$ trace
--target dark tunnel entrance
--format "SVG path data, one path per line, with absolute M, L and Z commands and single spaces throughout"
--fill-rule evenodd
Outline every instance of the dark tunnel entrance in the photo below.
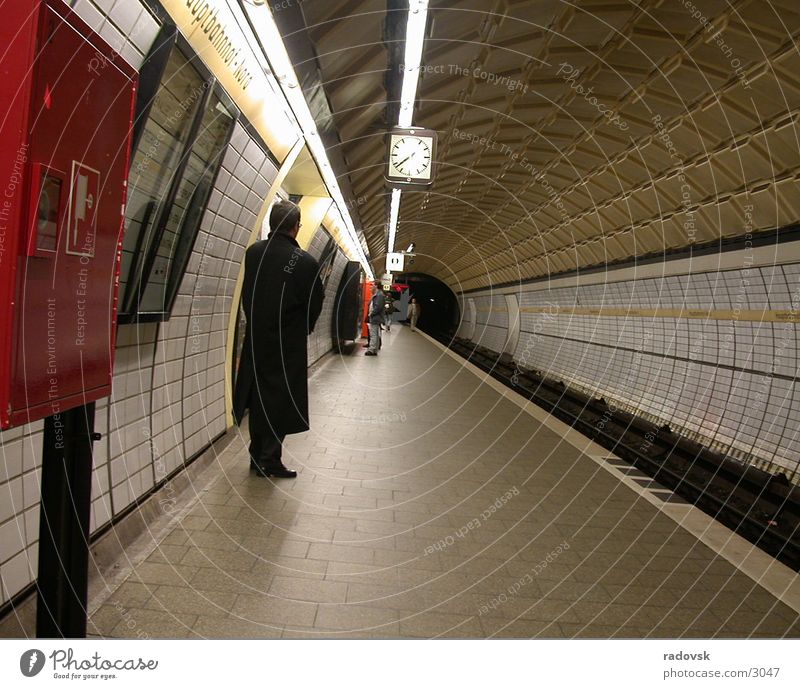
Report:
M 452 336 L 458 328 L 460 314 L 457 300 L 451 289 L 440 280 L 429 275 L 418 273 L 405 273 L 397 276 L 395 282 L 409 285 L 409 298 L 416 298 L 421 307 L 421 311 L 418 323 L 418 328 L 431 335 L 437 335 L 444 334 Z

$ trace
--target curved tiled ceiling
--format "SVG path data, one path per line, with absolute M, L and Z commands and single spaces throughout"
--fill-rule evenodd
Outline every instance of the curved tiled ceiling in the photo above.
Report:
M 397 239 L 400 249 L 414 240 L 418 257 L 413 269 L 439 277 L 457 291 L 537 277 L 792 225 L 800 218 L 798 109 L 800 105 L 800 4 L 793 0 L 643 0 L 639 2 L 536 0 L 432 0 L 414 124 L 439 130 L 436 181 L 429 190 L 403 193 Z M 359 216 L 377 272 L 382 272 L 386 248 L 387 194 L 383 180 L 387 103 L 398 66 L 391 22 L 407 13 L 401 4 L 383 0 L 310 0 L 301 6 L 352 182 L 354 213 Z

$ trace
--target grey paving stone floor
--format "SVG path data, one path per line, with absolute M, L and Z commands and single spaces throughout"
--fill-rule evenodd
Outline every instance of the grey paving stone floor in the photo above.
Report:
M 355 355 L 330 361 L 310 380 L 312 431 L 287 438 L 284 462 L 300 472 L 296 480 L 266 480 L 249 473 L 245 434 L 228 449 L 233 461 L 219 463 L 216 476 L 182 518 L 91 617 L 90 634 L 106 637 L 149 638 L 563 638 L 798 637 L 800 628 L 796 614 L 651 505 L 419 335 L 395 325 L 378 357 Z

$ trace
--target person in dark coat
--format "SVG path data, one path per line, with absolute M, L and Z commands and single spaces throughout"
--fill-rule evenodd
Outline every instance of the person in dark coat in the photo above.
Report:
M 368 316 L 368 323 L 369 339 L 368 348 L 364 355 L 371 356 L 377 356 L 380 345 L 380 333 L 381 325 L 384 321 L 385 298 L 380 281 L 374 281 L 374 293 L 369 303 Z
M 313 331 L 321 310 L 324 295 L 317 261 L 300 248 L 295 238 L 300 228 L 300 208 L 288 201 L 281 201 L 271 208 L 269 237 L 250 246 L 246 252 L 242 303 L 247 324 L 234 396 L 234 415 L 238 425 L 249 408 L 250 449 L 251 465 L 260 475 L 293 478 L 297 472 L 286 469 L 281 460 L 282 443 L 286 435 L 308 431 L 307 336 Z

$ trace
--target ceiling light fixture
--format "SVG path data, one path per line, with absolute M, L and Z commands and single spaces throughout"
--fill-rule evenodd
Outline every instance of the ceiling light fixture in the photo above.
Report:
M 406 32 L 404 60 L 404 70 L 398 126 L 403 127 L 412 127 L 413 109 L 416 98 L 427 18 L 428 0 L 411 0 L 409 10 Z
M 412 127 L 414 105 L 416 98 L 427 20 L 428 0 L 410 0 L 405 41 L 403 82 L 401 90 L 400 107 L 398 126 L 403 127 Z M 395 188 L 392 192 L 388 233 L 387 253 L 393 252 L 397 228 L 401 190 Z
M 329 193 L 337 207 L 344 226 L 343 239 L 352 253 L 361 264 L 369 280 L 374 279 L 374 275 L 342 194 L 315 123 L 287 52 L 282 37 L 269 8 L 266 4 L 253 5 L 247 2 L 242 5 L 257 35 L 258 41 L 265 55 L 272 73 L 280 86 L 280 89 L 297 124 L 298 138 L 302 135 L 318 166 Z

